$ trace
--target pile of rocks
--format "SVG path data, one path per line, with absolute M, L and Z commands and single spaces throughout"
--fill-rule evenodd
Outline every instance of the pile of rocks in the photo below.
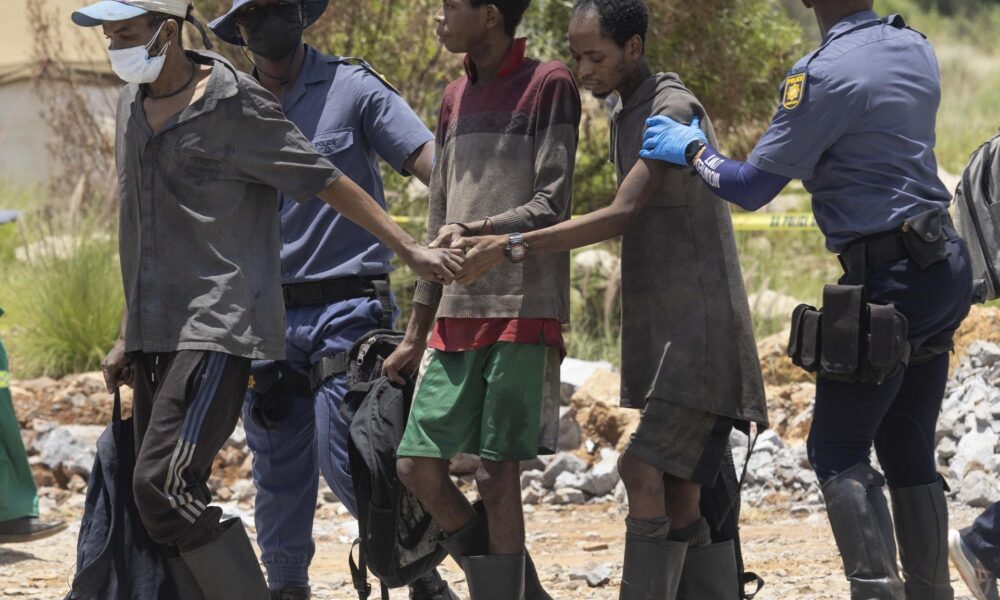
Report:
M 568 359 L 563 366 L 559 454 L 522 464 L 522 497 L 528 506 L 541 503 L 563 505 L 625 500 L 624 489 L 617 475 L 617 462 L 637 424 L 640 412 L 619 407 L 620 376 L 608 363 L 592 363 Z M 980 508 L 1000 498 L 1000 310 L 977 307 L 958 333 L 954 375 L 949 384 L 936 436 L 938 464 L 959 501 Z M 56 380 L 45 378 L 11 383 L 15 406 L 35 477 L 45 493 L 63 498 L 85 492 L 96 449 L 96 441 L 110 420 L 113 398 L 106 392 L 100 373 L 87 373 Z M 767 381 L 771 429 L 761 434 L 748 463 L 742 498 L 750 506 L 790 505 L 793 511 L 811 511 L 822 504 L 818 486 L 807 459 L 805 441 L 811 422 L 815 386 L 808 375 L 791 366 L 784 354 L 783 335 L 761 341 L 759 350 Z M 238 427 L 215 461 L 210 487 L 218 500 L 247 508 L 255 496 L 250 474 L 252 459 L 242 427 Z M 480 463 L 476 457 L 460 456 L 452 462 L 452 474 L 469 486 Z M 742 471 L 750 440 L 736 431 L 731 438 L 737 470 Z M 123 389 L 123 404 L 126 417 L 131 409 L 131 391 Z
M 1000 499 L 1000 385 L 1000 345 L 991 342 L 977 341 L 968 346 L 965 358 L 949 383 L 936 433 L 938 465 L 961 502 L 977 507 L 984 507 Z

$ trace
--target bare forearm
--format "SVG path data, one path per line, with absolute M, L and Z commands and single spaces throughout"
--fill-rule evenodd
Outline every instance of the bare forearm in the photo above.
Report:
M 119 334 L 118 335 L 119 340 L 124 340 L 126 337 L 126 332 L 128 317 L 128 308 L 126 304 L 123 304 L 121 321 L 120 322 Z
M 423 344 L 427 341 L 435 321 L 435 317 L 437 312 L 437 307 L 419 303 L 413 303 L 413 311 L 407 327 L 406 338 L 412 342 Z
M 619 189 L 611 205 L 575 219 L 544 229 L 525 234 L 525 240 L 529 246 L 531 253 L 562 252 L 596 243 L 619 236 L 623 233 L 628 222 L 640 213 L 662 180 L 663 167 L 641 159 L 628 174 Z
M 407 172 L 414 176 L 425 185 L 429 187 L 432 173 L 435 148 L 435 142 L 431 141 L 415 151 L 407 160 L 404 167 Z
M 397 254 L 404 255 L 408 249 L 416 244 L 413 238 L 407 233 L 363 190 L 346 176 L 340 178 L 320 193 L 319 197 L 345 217 L 357 224 L 376 237 Z
M 610 206 L 548 228 L 523 234 L 532 254 L 562 252 L 604 241 L 621 235 L 631 217 L 630 213 L 614 206 Z

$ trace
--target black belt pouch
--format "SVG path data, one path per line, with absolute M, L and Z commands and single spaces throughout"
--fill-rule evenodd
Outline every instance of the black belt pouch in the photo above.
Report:
M 822 343 L 821 373 L 829 379 L 845 381 L 856 381 L 859 366 L 862 316 L 867 304 L 864 286 L 828 285 L 824 287 L 824 303 L 821 329 Z
M 911 218 L 904 222 L 902 236 L 902 240 L 915 264 L 922 270 L 943 260 L 947 259 L 950 255 L 946 242 L 946 236 L 944 223 L 945 218 L 942 212 L 936 208 Z

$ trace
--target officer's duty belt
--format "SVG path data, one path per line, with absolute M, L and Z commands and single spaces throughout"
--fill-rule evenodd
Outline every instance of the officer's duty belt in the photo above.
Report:
M 900 228 L 863 237 L 850 243 L 838 258 L 848 278 L 842 283 L 859 285 L 864 284 L 868 273 L 871 269 L 905 259 L 911 259 L 922 269 L 948 257 L 947 241 L 957 236 L 950 217 L 940 214 L 936 209 L 910 219 Z
M 349 277 L 283 285 L 282 289 L 285 305 L 290 308 L 328 304 L 359 298 L 369 298 L 376 299 L 381 303 L 382 313 L 380 328 L 390 329 L 393 321 L 393 309 L 390 284 L 388 275 L 377 275 L 368 277 Z M 350 361 L 349 353 L 343 352 L 324 358 L 311 367 L 308 379 L 308 388 L 314 392 L 330 379 L 347 372 Z M 297 381 L 289 380 L 288 385 L 301 389 L 305 384 L 304 375 Z
M 837 256 L 845 272 L 849 273 L 859 266 L 866 269 L 870 269 L 881 265 L 898 261 L 910 257 L 909 251 L 903 242 L 901 230 L 892 230 L 860 239 L 848 245 L 844 252 Z
M 379 298 L 378 285 L 388 285 L 388 275 L 377 275 L 368 277 L 349 277 L 282 285 L 282 292 L 285 305 L 290 308 L 334 303 L 359 298 Z

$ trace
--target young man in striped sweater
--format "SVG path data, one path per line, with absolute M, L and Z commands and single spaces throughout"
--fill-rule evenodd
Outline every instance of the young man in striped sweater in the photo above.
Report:
M 471 232 L 511 235 L 507 262 L 472 287 L 419 282 L 405 342 L 385 365 L 392 378 L 415 371 L 434 325 L 430 346 L 436 350 L 417 395 L 399 453 L 399 476 L 450 535 L 443 543 L 465 571 L 472 598 L 548 599 L 526 554 L 519 479 L 519 462 L 538 455 L 544 390 L 557 369 L 546 369 L 547 356 L 562 348 L 561 324 L 568 320 L 569 254 L 553 254 L 525 264 L 521 233 L 566 221 L 571 213 L 571 190 L 581 103 L 570 70 L 560 62 L 542 62 L 525 58 L 526 41 L 513 35 L 530 0 L 445 0 L 438 21 L 438 34 L 448 51 L 466 54 L 466 75 L 447 86 L 439 116 L 429 210 L 429 231 L 438 233 L 431 246 L 446 246 Z M 479 455 L 483 461 L 477 479 L 485 515 L 469 503 L 449 478 L 449 459 L 462 452 Z

